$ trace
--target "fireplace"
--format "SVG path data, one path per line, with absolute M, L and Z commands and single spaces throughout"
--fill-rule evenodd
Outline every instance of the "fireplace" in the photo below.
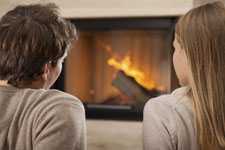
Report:
M 65 64 L 64 70 L 56 85 L 63 90 L 80 98 L 85 105 L 88 118 L 121 119 L 142 119 L 143 106 L 148 99 L 171 91 L 178 85 L 172 65 L 172 50 L 173 30 L 176 18 L 113 18 L 111 19 L 82 19 L 72 20 L 78 30 L 79 38 L 70 52 Z

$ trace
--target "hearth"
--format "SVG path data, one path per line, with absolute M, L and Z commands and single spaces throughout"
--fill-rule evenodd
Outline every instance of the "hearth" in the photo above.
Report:
M 141 120 L 142 116 L 143 106 L 148 99 L 171 91 L 178 85 L 172 65 L 172 50 L 173 30 L 176 18 L 123 18 L 75 19 L 71 20 L 76 26 L 78 30 L 79 39 L 75 44 L 68 57 L 65 64 L 65 68 L 60 78 L 55 86 L 78 97 L 83 101 L 86 108 L 87 117 L 92 118 L 117 119 L 136 119 Z

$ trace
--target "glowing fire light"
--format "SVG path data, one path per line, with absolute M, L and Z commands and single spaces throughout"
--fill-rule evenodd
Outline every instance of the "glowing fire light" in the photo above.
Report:
M 141 71 L 136 68 L 135 69 L 132 65 L 132 63 L 129 56 L 126 56 L 121 62 L 116 60 L 115 58 L 110 58 L 107 63 L 111 66 L 112 66 L 117 69 L 120 70 L 124 71 L 126 75 L 133 77 L 136 81 L 144 87 L 150 90 L 156 88 L 156 86 L 155 82 L 147 77 L 144 73 L 144 72 Z

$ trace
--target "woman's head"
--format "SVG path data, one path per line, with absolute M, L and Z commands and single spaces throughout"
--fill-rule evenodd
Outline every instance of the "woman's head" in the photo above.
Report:
M 11 84 L 15 86 L 20 86 L 21 83 L 26 83 L 34 81 L 38 78 L 43 75 L 44 79 L 48 73 L 54 73 L 56 74 L 51 74 L 55 77 L 59 77 L 56 73 L 60 73 L 60 61 L 66 54 L 67 50 L 74 39 L 75 39 L 76 35 L 74 26 L 70 23 L 59 17 L 57 10 L 58 9 L 56 5 L 52 4 L 40 5 L 42 4 L 36 4 L 30 5 L 18 6 L 14 9 L 8 12 L 1 18 L 0 23 L 0 80 L 7 80 Z M 48 77 L 49 86 L 56 79 L 49 79 L 50 75 Z M 54 68 L 59 70 L 57 72 Z
M 194 0 L 193 1 L 193 5 L 194 7 L 198 7 L 202 5 L 208 4 L 209 3 L 213 3 L 219 0 Z M 221 2 L 225 3 L 225 1 L 224 0 L 220 0 Z
M 223 4 L 219 2 L 215 2 L 192 9 L 187 14 L 180 18 L 176 26 L 175 37 L 175 43 L 176 41 L 184 53 L 184 57 L 187 69 L 186 74 L 187 72 L 186 78 L 192 89 L 193 97 L 194 95 L 193 101 L 195 112 L 198 140 L 201 148 L 207 150 L 207 147 L 213 146 L 217 146 L 224 150 L 225 146 L 225 8 Z M 178 62 L 179 64 L 179 59 L 175 65 L 175 69 Z M 179 73 L 177 73 L 177 74 L 179 78 Z
M 180 85 L 184 86 L 188 86 L 189 85 L 190 69 L 187 62 L 187 59 L 185 51 L 177 39 L 176 34 L 173 42 L 174 51 L 173 56 L 173 62 L 176 74 L 178 78 Z

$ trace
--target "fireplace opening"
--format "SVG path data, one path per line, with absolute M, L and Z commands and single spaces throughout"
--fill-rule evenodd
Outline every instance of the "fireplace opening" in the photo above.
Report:
M 136 119 L 141 120 L 144 105 L 149 99 L 164 93 L 168 93 L 178 85 L 172 65 L 172 50 L 173 30 L 176 18 L 123 18 L 115 19 L 86 19 L 72 20 L 78 30 L 79 39 L 75 44 L 70 52 L 65 64 L 65 68 L 61 76 L 61 84 L 57 81 L 57 85 L 67 92 L 80 98 L 84 104 L 86 108 L 88 118 L 121 119 Z

